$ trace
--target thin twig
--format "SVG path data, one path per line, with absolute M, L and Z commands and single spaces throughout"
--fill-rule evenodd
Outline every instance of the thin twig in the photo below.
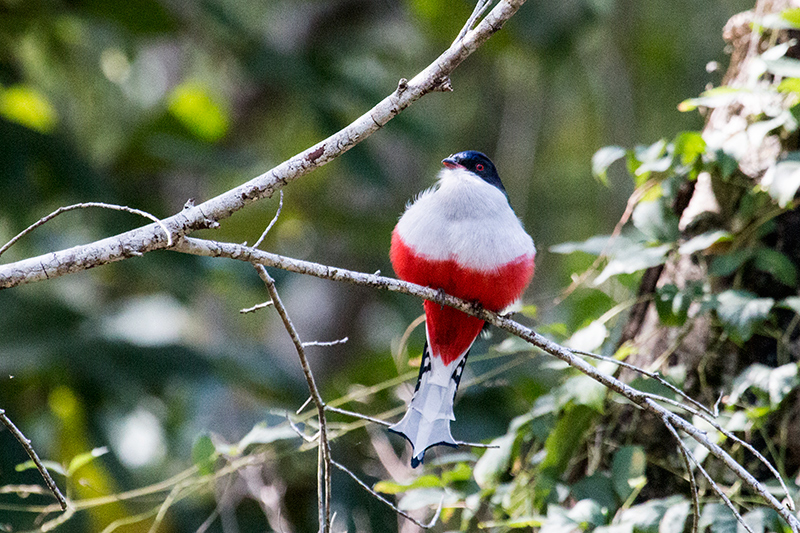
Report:
M 691 533 L 697 533 L 698 529 L 700 512 L 700 508 L 699 493 L 696 478 L 694 474 L 693 466 L 687 448 L 679 442 L 678 449 L 683 459 L 689 480 L 692 499 L 692 507 L 693 523 Z M 667 426 L 678 441 L 681 440 L 677 432 L 669 423 Z
M 390 422 L 359 413 L 339 408 L 326 405 L 325 409 L 328 411 L 337 413 L 368 421 L 381 426 L 388 427 L 392 425 Z
M 284 195 L 283 188 L 280 191 L 279 205 L 275 215 L 264 231 L 260 237 L 253 245 L 254 248 L 258 248 L 277 221 L 281 213 L 283 207 L 283 203 Z
M 318 477 L 318 499 L 320 518 L 320 527 L 323 533 L 329 533 L 331 524 L 330 505 L 331 479 L 330 466 L 331 462 L 330 449 L 327 433 L 327 425 L 325 413 L 325 404 L 320 394 L 306 356 L 304 346 L 297 332 L 279 295 L 274 281 L 263 265 L 254 264 L 259 275 L 266 286 L 275 308 L 282 320 L 285 328 L 295 346 L 308 386 L 311 397 L 317 409 L 320 428 L 319 434 Z
M 493 0 L 478 0 L 472 13 L 453 42 L 454 45 L 466 35 L 466 33 L 472 29 L 477 21 L 491 4 Z
M 621 360 L 589 352 L 578 350 L 573 350 L 574 353 L 611 363 L 638 373 L 655 380 L 675 393 L 686 401 L 712 416 L 716 417 L 717 413 L 712 411 L 701 403 L 689 396 L 684 392 L 664 379 L 658 372 L 651 372 Z
M 396 513 L 411 521 L 418 526 L 424 529 L 428 529 L 434 526 L 438 520 L 443 506 L 444 498 L 444 494 L 432 519 L 426 524 L 421 522 L 396 506 L 387 499 L 375 491 L 361 480 L 350 470 L 331 458 L 331 464 L 351 477 L 354 481 L 371 495 L 391 508 Z
M 65 497 L 61 492 L 51 475 L 38 456 L 29 439 L 24 436 L 24 435 L 8 417 L 3 409 L 0 409 L 0 421 L 11 433 L 16 438 L 32 461 L 43 478 L 50 492 L 54 495 L 60 506 L 62 511 L 66 511 L 68 507 L 68 503 Z
M 306 435 L 290 418 L 287 413 L 286 418 L 288 422 L 291 429 L 302 439 L 307 443 L 311 443 L 316 441 L 318 437 L 317 434 L 310 436 Z
M 725 504 L 732 512 L 738 521 L 748 533 L 755 533 L 745 521 L 729 498 L 716 483 L 700 462 L 682 441 L 676 429 L 672 424 L 672 421 L 662 416 L 662 421 L 674 436 L 683 454 L 691 460 L 713 488 L 714 492 L 718 494 Z
M 173 242 L 172 236 L 164 223 L 159 219 L 153 215 L 144 211 L 126 206 L 97 202 L 85 202 L 59 208 L 34 223 L 13 238 L 0 248 L 0 256 L 20 239 L 34 230 L 62 213 L 78 209 L 82 209 L 95 207 L 126 212 L 142 216 L 151 220 L 160 226 L 167 238 L 167 247 L 172 246 Z
M 348 336 L 343 338 L 332 341 L 313 341 L 303 342 L 303 347 L 328 347 L 341 344 L 346 344 L 349 340 Z
M 296 414 L 298 414 L 299 415 L 312 400 L 312 398 L 310 395 L 298 409 L 297 408 Z
M 781 475 L 775 467 L 757 450 L 749 443 L 735 435 L 734 433 L 722 427 L 719 423 L 713 419 L 717 417 L 719 400 L 715 402 L 714 411 L 715 414 L 709 414 L 708 410 L 698 411 L 682 403 L 666 397 L 652 393 L 643 393 L 648 397 L 657 401 L 669 404 L 686 411 L 697 417 L 701 418 L 715 429 L 726 437 L 740 444 L 753 454 L 772 474 L 774 478 L 778 481 L 787 497 L 786 500 L 786 505 L 791 511 L 795 511 L 795 505 L 790 496 L 790 492 Z
M 273 305 L 273 301 L 268 301 L 256 305 L 249 308 L 242 309 L 240 310 L 240 314 L 244 314 L 254 312 L 261 309 L 269 307 Z

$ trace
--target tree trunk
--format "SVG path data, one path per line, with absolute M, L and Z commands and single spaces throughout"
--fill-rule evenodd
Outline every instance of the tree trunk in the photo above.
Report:
M 633 308 L 623 332 L 620 344 L 627 341 L 633 344 L 636 353 L 628 361 L 644 368 L 655 369 L 681 365 L 688 371 L 684 391 L 711 406 L 720 393 L 728 394 L 733 379 L 744 369 L 755 362 L 774 367 L 786 362 L 800 360 L 796 313 L 776 311 L 776 331 L 784 332 L 783 339 L 756 334 L 744 343 L 736 344 L 727 338 L 712 313 L 698 313 L 701 303 L 693 302 L 687 323 L 679 327 L 668 327 L 661 323 L 653 299 L 649 298 Z M 679 219 L 682 242 L 709 230 L 722 229 L 735 235 L 742 230 L 737 216 L 744 193 L 762 181 L 766 171 L 789 152 L 797 149 L 797 134 L 788 136 L 773 132 L 755 142 L 749 142 L 738 158 L 738 169 L 728 178 L 702 171 L 695 182 L 689 182 L 673 207 Z M 714 295 L 732 287 L 777 300 L 797 294 L 797 288 L 777 283 L 769 273 L 739 271 L 727 277 L 710 277 L 708 267 L 712 254 L 729 251 L 713 248 L 700 255 L 675 254 L 663 265 L 649 269 L 642 278 L 640 296 L 655 295 L 657 289 L 671 283 L 682 289 L 691 281 L 709 282 Z M 761 20 L 764 15 L 799 6 L 800 2 L 787 0 L 759 0 L 754 9 L 732 17 L 725 26 L 723 36 L 731 50 L 731 62 L 722 84 L 734 88 L 752 85 L 752 64 L 765 49 L 800 37 L 797 30 L 753 31 L 753 23 Z M 746 127 L 761 115 L 764 101 L 737 98 L 733 104 L 716 108 L 708 114 L 703 136 L 709 147 L 722 146 L 736 135 L 743 135 Z M 800 213 L 794 208 L 774 218 L 774 229 L 757 241 L 758 246 L 771 248 L 787 256 L 800 272 Z M 788 439 L 787 472 L 792 472 L 800 462 L 800 436 L 795 428 L 795 439 Z M 800 420 L 796 393 L 783 409 L 784 420 Z M 787 51 L 786 57 L 800 58 L 800 46 L 794 45 Z M 780 79 L 763 75 L 764 83 L 774 86 Z

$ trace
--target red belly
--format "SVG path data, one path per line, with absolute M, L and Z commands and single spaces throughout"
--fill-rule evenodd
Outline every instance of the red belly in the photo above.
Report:
M 493 269 L 484 271 L 460 267 L 454 260 L 431 260 L 415 254 L 395 232 L 392 237 L 390 257 L 396 273 L 402 280 L 437 289 L 466 300 L 478 302 L 488 310 L 499 311 L 516 300 L 528 285 L 534 273 L 534 255 L 524 255 Z M 449 364 L 469 348 L 483 326 L 483 321 L 446 306 L 442 306 L 426 301 L 424 305 L 426 314 L 428 335 L 433 354 L 441 357 L 445 364 Z

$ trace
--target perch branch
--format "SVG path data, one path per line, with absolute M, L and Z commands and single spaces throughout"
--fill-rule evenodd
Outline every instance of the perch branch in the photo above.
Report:
M 621 381 L 598 370 L 573 351 L 550 340 L 511 319 L 486 310 L 481 307 L 433 289 L 386 277 L 368 274 L 285 257 L 235 244 L 215 242 L 191 238 L 185 238 L 176 244 L 175 249 L 182 252 L 213 257 L 226 257 L 322 278 L 406 294 L 422 298 L 441 305 L 447 305 L 470 315 L 475 316 L 526 341 L 538 348 L 558 358 L 647 411 L 670 423 L 672 427 L 689 435 L 719 459 L 770 506 L 778 512 L 795 533 L 800 533 L 800 520 L 769 492 L 767 488 L 719 446 L 710 440 L 705 432 L 658 403 L 648 394 L 633 388 Z

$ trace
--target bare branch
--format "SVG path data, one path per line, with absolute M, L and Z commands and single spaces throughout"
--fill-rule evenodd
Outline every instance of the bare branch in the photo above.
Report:
M 692 497 L 692 510 L 693 520 L 691 533 L 697 533 L 699 524 L 700 510 L 700 506 L 699 493 L 697 483 L 688 449 L 684 446 L 682 442 L 679 442 L 678 448 L 684 461 L 690 485 L 690 489 Z M 669 427 L 673 435 L 680 441 L 678 434 L 670 425 Z
M 38 456 L 31 443 L 8 417 L 3 409 L 0 409 L 0 421 L 11 433 L 19 442 L 36 467 L 43 478 L 48 488 L 58 501 L 62 511 L 66 511 L 68 507 L 68 503 L 65 497 L 61 492 L 51 475 Z
M 399 84 L 396 90 L 345 128 L 275 167 L 243 184 L 197 206 L 191 206 L 161 222 L 175 239 L 196 230 L 215 227 L 219 221 L 259 199 L 271 197 L 279 189 L 339 156 L 381 128 L 399 113 L 425 95 L 440 88 L 452 71 L 506 23 L 526 0 L 501 0 L 475 28 L 451 46 L 432 63 L 405 84 Z M 170 246 L 170 241 L 156 223 L 92 243 L 46 254 L 0 267 L 0 289 L 66 275 Z
M 676 439 L 683 455 L 691 459 L 697 468 L 706 479 L 712 487 L 715 493 L 717 493 L 726 505 L 732 512 L 738 521 L 748 533 L 754 533 L 750 526 L 746 523 L 741 515 L 728 497 L 716 483 L 700 462 L 686 446 L 683 442 L 675 428 L 670 421 L 664 417 L 661 418 L 664 423 Z
M 151 214 L 141 210 L 125 206 L 98 202 L 85 202 L 60 208 L 40 219 L 7 242 L 4 246 L 0 247 L 0 256 L 20 239 L 42 225 L 59 215 L 66 212 L 78 209 L 83 209 L 95 207 L 126 212 L 142 216 L 155 222 L 163 231 L 167 238 L 167 246 L 172 246 L 172 237 L 167 228 L 160 219 Z
M 280 193 L 279 205 L 275 215 L 266 228 L 260 237 L 253 245 L 254 248 L 258 248 L 277 221 L 281 213 L 283 207 L 284 193 L 281 188 Z
M 263 265 L 254 264 L 259 275 L 266 285 L 272 299 L 273 305 L 278 312 L 295 346 L 308 386 L 313 401 L 317 409 L 320 428 L 319 432 L 318 479 L 318 496 L 320 527 L 323 533 L 329 532 L 331 527 L 330 504 L 331 480 L 330 463 L 331 465 L 330 448 L 327 432 L 327 424 L 325 414 L 325 404 L 320 394 L 306 356 L 304 346 L 277 291 L 274 281 Z
M 390 427 L 392 424 L 386 421 L 356 412 L 343 409 L 326 405 L 325 409 L 328 411 L 337 413 L 367 421 L 379 425 L 386 427 Z
M 469 31 L 473 28 L 476 22 L 483 14 L 492 2 L 492 0 L 478 0 L 472 13 L 454 41 L 454 44 L 461 40 L 466 34 Z
M 678 388 L 667 381 L 657 372 L 651 372 L 636 366 L 614 358 L 579 350 L 573 350 L 574 353 L 615 364 L 619 366 L 633 371 L 655 380 L 672 391 L 685 400 L 709 415 L 714 417 L 718 416 L 718 412 L 715 407 L 713 412 L 708 408 L 699 402 L 695 400 Z M 683 405 L 676 402 L 679 407 Z
M 261 309 L 269 307 L 273 305 L 273 301 L 268 301 L 256 305 L 249 308 L 242 309 L 240 310 L 240 314 L 244 314 L 254 312 Z
M 331 464 L 348 475 L 360 486 L 375 498 L 388 506 L 398 514 L 411 521 L 423 529 L 428 529 L 435 525 L 440 515 L 443 504 L 444 497 L 440 502 L 434 515 L 430 521 L 426 524 L 419 521 L 404 511 L 400 509 L 384 497 L 379 494 L 367 485 L 352 472 L 347 468 L 331 458 Z
M 303 347 L 311 347 L 309 346 L 318 347 L 328 347 L 341 344 L 346 344 L 349 340 L 348 336 L 343 338 L 332 341 L 313 341 L 303 342 Z

